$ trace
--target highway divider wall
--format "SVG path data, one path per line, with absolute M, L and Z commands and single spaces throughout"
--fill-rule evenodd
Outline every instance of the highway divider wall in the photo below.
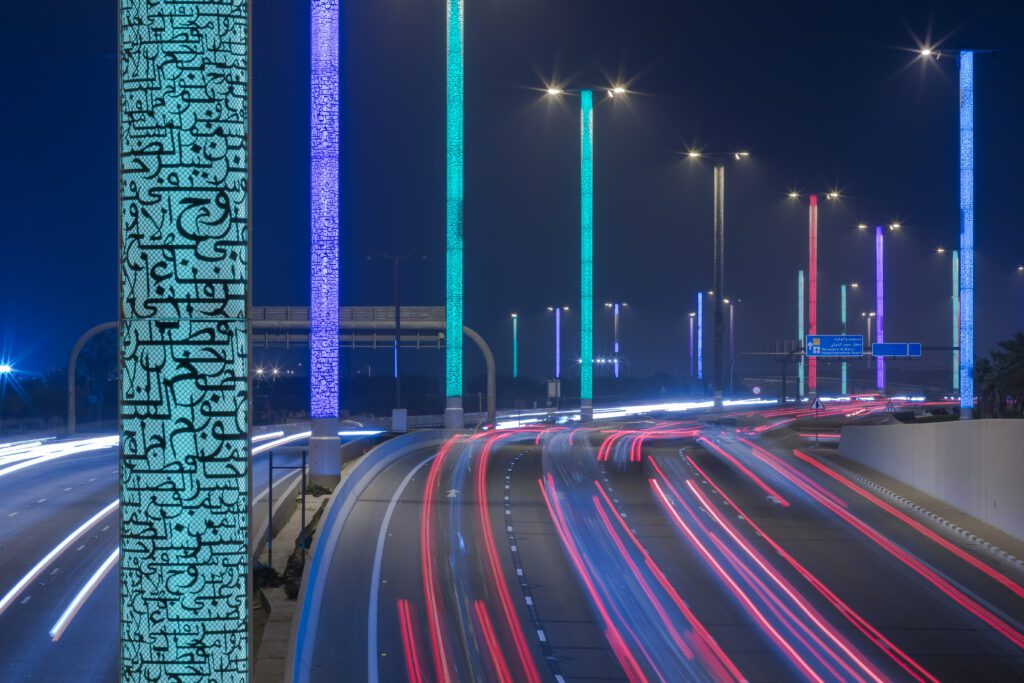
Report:
M 872 468 L 949 504 L 1019 539 L 1024 540 L 1024 451 L 1024 420 L 974 420 L 970 421 L 843 427 L 839 448 L 841 455 Z
M 309 560 L 305 565 L 298 605 L 292 627 L 292 634 L 287 667 L 287 681 L 308 681 L 310 676 L 310 660 L 316 635 L 320 608 L 331 563 L 346 520 L 362 492 L 380 472 L 413 450 L 435 442 L 440 448 L 445 434 L 441 429 L 408 433 L 390 440 L 372 449 L 353 466 L 343 472 L 342 479 L 329 500 L 325 513 L 315 534 Z

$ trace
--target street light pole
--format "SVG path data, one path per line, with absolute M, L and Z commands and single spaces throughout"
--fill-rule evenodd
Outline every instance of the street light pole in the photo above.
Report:
M 689 375 L 691 382 L 694 377 L 694 321 L 697 313 L 692 312 L 688 314 L 689 340 Z
M 402 408 L 401 391 L 400 346 L 401 328 L 400 293 L 399 267 L 402 262 L 417 257 L 422 260 L 426 260 L 426 253 L 421 250 L 416 250 L 405 254 L 397 255 L 379 251 L 371 252 L 367 257 L 367 261 L 378 259 L 391 262 L 393 267 L 393 288 L 395 324 L 394 329 L 393 366 L 396 396 L 395 401 L 395 408 Z
M 714 324 L 715 354 L 713 399 L 715 407 L 721 408 L 723 404 L 723 363 L 724 329 L 724 216 L 725 169 L 723 164 L 717 164 L 714 169 Z

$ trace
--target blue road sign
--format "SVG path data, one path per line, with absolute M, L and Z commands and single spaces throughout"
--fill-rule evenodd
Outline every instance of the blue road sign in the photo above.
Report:
M 806 356 L 811 357 L 860 357 L 864 355 L 863 337 L 859 335 L 814 335 L 806 337 Z
M 872 346 L 872 355 L 876 357 L 921 357 L 922 353 L 922 343 L 874 343 Z

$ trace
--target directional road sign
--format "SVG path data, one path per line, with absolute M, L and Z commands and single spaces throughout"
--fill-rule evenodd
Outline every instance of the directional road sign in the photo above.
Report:
M 860 357 L 864 355 L 863 336 L 857 335 L 813 335 L 806 337 L 806 355 L 810 357 Z
M 921 357 L 922 353 L 922 343 L 874 343 L 872 346 L 872 355 L 876 357 Z

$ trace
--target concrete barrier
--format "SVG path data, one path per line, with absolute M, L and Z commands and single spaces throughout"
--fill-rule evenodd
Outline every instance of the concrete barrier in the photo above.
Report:
M 843 427 L 839 448 L 840 454 L 937 498 L 1019 539 L 1024 540 L 1024 442 L 1024 420 L 976 420 L 971 421 Z

